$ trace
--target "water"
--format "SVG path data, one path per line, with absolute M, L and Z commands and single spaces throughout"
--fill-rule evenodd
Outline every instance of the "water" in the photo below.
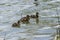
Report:
M 60 5 L 60 0 L 38 0 L 39 5 L 37 6 L 38 7 L 34 6 L 33 2 L 34 4 L 34 0 L 0 0 L 0 39 L 2 40 L 6 39 L 7 40 L 54 40 L 54 37 L 56 33 L 56 29 L 53 27 L 56 27 L 58 23 L 57 20 L 58 22 L 57 17 L 58 16 L 60 16 L 60 15 L 59 11 L 60 13 L 60 7 L 59 3 Z M 16 21 L 18 20 L 22 17 L 27 15 L 28 13 L 28 15 L 35 14 L 36 11 L 40 12 L 39 13 L 39 23 L 37 24 L 35 19 L 31 19 L 30 22 L 30 24 L 22 24 L 21 23 L 20 28 L 14 28 L 11 26 L 14 22 L 18 22 Z M 56 7 L 57 9 L 57 10 L 59 14 L 59 15 L 55 14 L 58 13 L 56 11 Z

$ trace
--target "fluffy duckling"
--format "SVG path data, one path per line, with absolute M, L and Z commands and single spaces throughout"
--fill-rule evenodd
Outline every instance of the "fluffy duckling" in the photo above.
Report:
M 20 22 L 19 19 L 17 23 L 14 23 L 13 22 L 12 27 L 19 27 L 20 26 Z
M 30 16 L 28 14 L 27 16 L 20 19 L 21 22 L 24 23 L 29 22 L 30 18 Z
M 39 13 L 37 12 L 36 11 L 36 15 L 31 15 L 30 18 L 38 18 L 39 16 L 38 17 Z

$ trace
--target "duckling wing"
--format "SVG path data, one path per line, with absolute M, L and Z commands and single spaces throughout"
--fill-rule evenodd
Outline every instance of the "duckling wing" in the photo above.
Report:
M 36 16 L 35 15 L 31 15 L 31 18 L 35 18 Z
M 28 18 L 24 17 L 19 20 L 21 21 L 26 21 L 26 19 Z

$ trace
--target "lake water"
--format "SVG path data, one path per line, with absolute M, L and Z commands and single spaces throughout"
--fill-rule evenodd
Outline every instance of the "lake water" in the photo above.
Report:
M 36 6 L 32 3 L 34 3 L 34 0 L 0 0 L 0 39 L 2 40 L 6 39 L 4 40 L 54 40 L 55 34 L 56 36 L 56 31 L 55 27 L 58 26 L 58 18 L 56 17 L 60 16 L 60 12 L 59 14 L 60 10 L 60 0 L 39 0 L 36 2 L 40 5 Z M 37 25 L 36 20 L 37 19 L 31 19 L 29 24 L 21 24 L 19 28 L 15 27 L 10 26 L 15 22 L 16 22 L 22 17 L 26 16 L 27 14 L 30 15 L 35 14 L 38 10 L 39 14 L 39 22 Z M 59 15 L 55 14 L 58 12 Z

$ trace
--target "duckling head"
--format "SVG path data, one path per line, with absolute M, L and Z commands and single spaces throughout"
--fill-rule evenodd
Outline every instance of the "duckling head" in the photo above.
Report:
M 29 19 L 31 17 L 28 15 L 25 16 Z
M 36 12 L 36 16 L 37 15 L 40 13 Z
M 36 11 L 36 16 L 39 17 L 38 15 L 40 14 L 37 12 Z
M 20 24 L 20 20 L 19 19 L 17 23 Z

